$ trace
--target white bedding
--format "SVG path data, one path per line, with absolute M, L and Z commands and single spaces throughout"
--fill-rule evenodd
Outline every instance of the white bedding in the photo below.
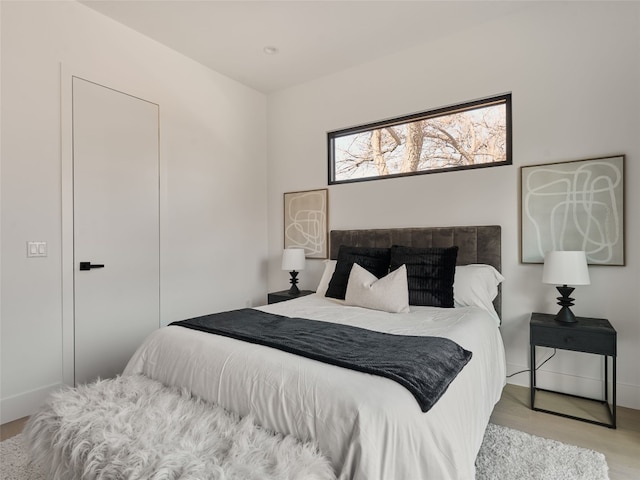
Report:
M 162 328 L 148 337 L 129 362 L 124 374 L 142 373 L 165 384 L 185 387 L 194 394 L 242 415 L 252 413 L 258 423 L 271 430 L 293 435 L 303 440 L 314 440 L 333 463 L 338 478 L 342 480 L 380 480 L 473 479 L 475 475 L 474 463 L 489 417 L 505 383 L 505 362 L 503 345 L 495 319 L 485 311 L 473 307 L 449 309 L 411 306 L 411 313 L 394 314 L 346 306 L 342 302 L 316 295 L 311 295 L 294 300 L 261 307 L 266 312 L 352 325 L 395 334 L 440 336 L 449 338 L 473 353 L 473 357 L 430 411 L 422 413 L 414 397 L 405 388 L 391 380 L 330 365 L 266 347 L 176 326 Z

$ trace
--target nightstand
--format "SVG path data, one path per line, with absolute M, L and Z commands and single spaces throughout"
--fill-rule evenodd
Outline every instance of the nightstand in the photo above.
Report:
M 554 314 L 532 313 L 530 321 L 530 338 L 531 372 L 530 382 L 531 396 L 531 409 L 543 412 L 583 421 L 616 429 L 616 371 L 617 333 L 608 320 L 604 319 L 577 317 L 577 323 L 564 323 L 556 321 Z M 604 357 L 604 399 L 593 399 L 551 390 L 546 390 L 536 386 L 536 346 L 553 348 L 600 355 Z M 535 397 L 536 391 L 545 391 L 599 402 L 606 405 L 611 422 L 610 424 L 535 407 Z M 612 357 L 612 403 L 609 405 L 608 370 L 608 357 Z
M 293 295 L 289 294 L 288 289 L 283 291 L 268 293 L 268 304 L 272 304 L 293 299 L 301 297 L 315 293 L 314 291 L 308 290 L 301 290 L 298 295 Z

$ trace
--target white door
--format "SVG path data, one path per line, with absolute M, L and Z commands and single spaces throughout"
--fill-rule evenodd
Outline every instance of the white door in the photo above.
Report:
M 88 382 L 98 377 L 105 378 L 121 373 L 129 358 L 147 335 L 159 326 L 159 134 L 158 105 L 73 76 L 73 157 L 74 221 L 74 364 L 76 384 Z M 87 269 L 81 269 L 82 261 Z

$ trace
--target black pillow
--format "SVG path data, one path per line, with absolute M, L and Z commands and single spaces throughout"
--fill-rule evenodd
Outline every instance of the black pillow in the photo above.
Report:
M 450 308 L 454 308 L 453 287 L 458 248 L 457 246 L 446 248 L 421 248 L 397 246 L 391 246 L 391 262 L 390 267 L 392 271 L 406 264 L 410 305 L 431 306 Z
M 340 299 L 345 299 L 347 285 L 352 266 L 355 262 L 380 279 L 389 273 L 390 257 L 390 248 L 384 248 L 356 247 L 342 245 L 339 249 L 335 271 L 329 283 L 325 296 Z

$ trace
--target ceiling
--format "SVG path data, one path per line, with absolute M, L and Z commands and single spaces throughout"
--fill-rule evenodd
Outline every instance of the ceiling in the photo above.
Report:
M 359 64 L 439 38 L 527 7 L 534 2 L 524 1 L 443 1 L 317 0 L 278 1 L 156 0 L 80 0 L 83 4 L 221 73 L 261 92 L 269 93 L 340 71 Z M 279 53 L 269 55 L 264 52 L 264 47 L 276 47 Z

